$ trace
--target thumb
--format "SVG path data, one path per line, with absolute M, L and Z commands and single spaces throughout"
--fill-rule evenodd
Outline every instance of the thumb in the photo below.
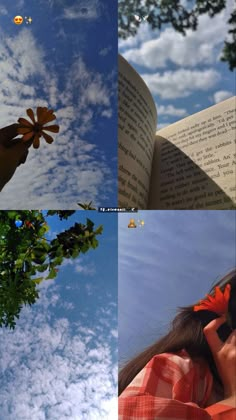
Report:
M 9 159 L 17 164 L 20 164 L 25 162 L 28 154 L 28 147 L 25 142 L 19 141 L 13 145 L 15 146 L 8 149 L 8 155 Z
M 15 150 L 19 153 L 22 149 L 23 154 L 27 153 L 26 152 L 32 144 L 33 142 L 33 135 L 31 139 L 26 142 L 22 142 L 20 138 L 14 138 L 19 135 L 18 130 L 20 126 L 20 124 L 15 123 L 0 129 L 0 145 L 1 145 L 8 149 L 13 148 L 17 145 L 21 144 L 21 146 Z
M 203 330 L 205 336 L 213 355 L 214 355 L 220 351 L 224 344 L 219 337 L 217 333 L 217 331 L 221 325 L 225 323 L 226 322 L 226 318 L 227 317 L 223 316 L 222 317 L 215 319 L 208 324 Z
M 4 146 L 5 147 L 11 147 L 12 143 L 12 139 L 18 135 L 17 129 L 19 126 L 19 124 L 12 124 L 10 125 L 5 127 L 1 129 L 0 130 L 0 144 Z M 14 141 L 13 142 L 14 144 Z

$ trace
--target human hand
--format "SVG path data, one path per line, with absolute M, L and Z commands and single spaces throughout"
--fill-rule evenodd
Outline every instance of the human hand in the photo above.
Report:
M 25 163 L 28 153 L 28 149 L 32 142 L 24 143 L 18 139 L 14 139 L 18 134 L 17 129 L 19 126 L 19 124 L 14 124 L 0 129 L 0 192 L 7 182 L 11 179 L 15 172 L 17 167 L 21 164 Z
M 227 317 L 223 316 L 210 322 L 203 330 L 208 343 L 215 361 L 217 369 L 222 381 L 224 387 L 225 399 L 231 399 L 235 405 L 236 398 L 236 330 L 232 331 L 231 335 L 227 339 L 224 343 L 221 341 L 217 333 L 220 326 L 226 322 L 226 318 Z

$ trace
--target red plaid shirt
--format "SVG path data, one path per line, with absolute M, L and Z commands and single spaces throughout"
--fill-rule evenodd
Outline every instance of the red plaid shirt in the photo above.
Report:
M 165 353 L 154 356 L 132 381 L 119 397 L 119 420 L 209 420 L 213 419 L 214 405 L 211 408 L 211 414 L 207 412 L 206 404 L 212 392 L 213 378 L 208 367 L 204 362 L 200 363 L 192 361 L 188 354 L 184 350 L 177 354 L 173 354 Z

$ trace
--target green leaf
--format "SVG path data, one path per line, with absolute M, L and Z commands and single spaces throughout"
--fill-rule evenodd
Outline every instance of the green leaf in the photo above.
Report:
M 17 218 L 18 215 L 18 220 L 20 218 L 18 214 L 17 215 L 17 211 L 9 211 L 8 214 L 9 219 L 12 219 L 10 220 L 15 219 Z
M 36 269 L 38 272 L 43 272 L 47 270 L 48 268 L 48 264 L 44 264 L 37 266 Z
M 94 224 L 91 220 L 87 218 L 87 228 L 91 233 L 93 230 Z
M 18 268 L 22 267 L 23 261 L 22 259 L 17 259 L 15 262 L 15 267 Z
M 46 280 L 49 279 L 54 279 L 57 275 L 57 271 L 55 269 L 51 269 L 48 276 L 47 275 Z
M 95 238 L 93 238 L 91 245 L 93 249 L 97 248 L 98 244 L 98 240 Z
M 103 230 L 103 225 L 101 225 L 95 230 L 95 234 L 102 234 Z
M 57 258 L 53 259 L 53 263 L 55 264 L 56 265 L 54 266 L 59 265 L 63 262 L 63 256 L 59 256 L 61 257 L 55 257 Z
M 32 279 L 32 282 L 36 284 L 40 284 L 44 279 L 44 277 L 40 277 L 38 278 Z

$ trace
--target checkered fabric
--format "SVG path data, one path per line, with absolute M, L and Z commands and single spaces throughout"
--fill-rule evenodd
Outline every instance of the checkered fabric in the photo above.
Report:
M 207 412 L 206 403 L 212 393 L 213 379 L 211 372 L 205 362 L 194 362 L 184 350 L 177 354 L 173 354 L 165 353 L 154 356 L 132 381 L 119 397 L 119 420 L 206 420 L 214 419 L 214 404 L 211 408 L 211 414 Z

